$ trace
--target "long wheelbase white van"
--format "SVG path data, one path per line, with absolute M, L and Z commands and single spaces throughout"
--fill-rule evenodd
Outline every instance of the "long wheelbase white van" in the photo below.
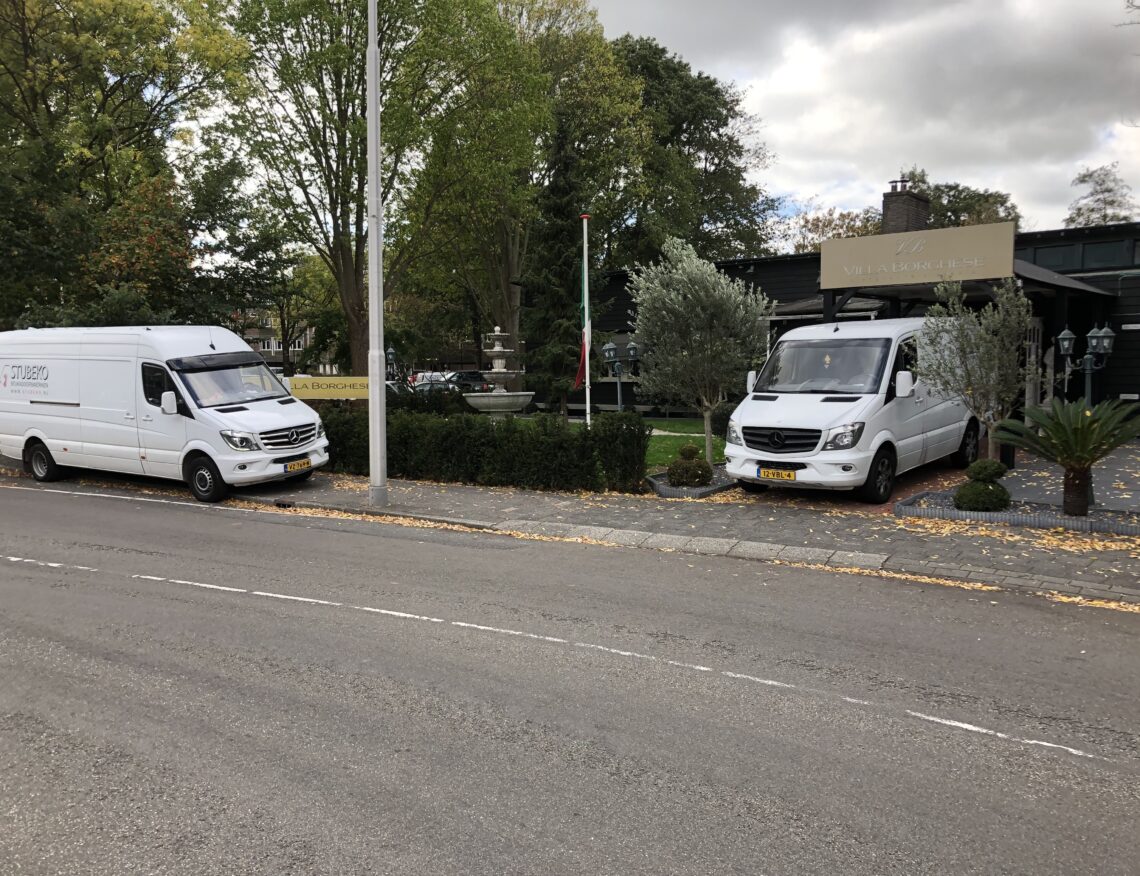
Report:
M 757 491 L 772 485 L 858 491 L 863 499 L 877 504 L 889 501 L 897 474 L 946 456 L 964 468 L 978 456 L 979 425 L 960 398 L 946 398 L 915 379 L 914 368 L 921 351 L 916 345 L 923 319 L 895 319 L 833 323 L 790 330 L 779 340 L 759 376 L 749 375 L 748 394 L 730 417 L 726 446 L 727 470 L 746 490 Z
M 221 327 L 148 327 L 31 329 L 0 334 L 0 453 L 21 460 L 37 481 L 55 480 L 69 467 L 97 469 L 183 480 L 199 500 L 209 502 L 224 499 L 229 487 L 290 478 L 303 479 L 328 462 L 328 444 L 320 418 L 311 408 L 291 396 L 258 354 L 236 335 Z

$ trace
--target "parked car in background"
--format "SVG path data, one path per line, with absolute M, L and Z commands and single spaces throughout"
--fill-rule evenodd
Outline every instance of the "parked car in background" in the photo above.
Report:
M 460 388 L 457 383 L 447 380 L 422 380 L 415 383 L 413 390 L 418 394 L 423 394 L 437 392 L 459 392 Z
M 488 392 L 492 391 L 493 387 L 486 379 L 482 372 L 470 370 L 468 371 L 459 371 L 451 373 L 449 381 L 457 385 L 462 392 Z
M 412 388 L 406 383 L 396 380 L 386 380 L 387 393 L 390 395 L 407 395 L 412 393 Z
M 409 381 L 412 385 L 429 382 L 445 382 L 449 380 L 450 372 L 436 371 L 416 371 L 411 374 Z

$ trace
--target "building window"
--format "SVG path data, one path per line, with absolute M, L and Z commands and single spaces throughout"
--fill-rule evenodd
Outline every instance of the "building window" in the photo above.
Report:
M 1051 270 L 1057 270 L 1076 269 L 1080 267 L 1078 247 L 1074 244 L 1039 247 L 1035 248 L 1035 264 Z
M 1088 269 L 1102 269 L 1122 266 L 1127 263 L 1126 240 L 1084 244 L 1083 250 L 1083 268 Z

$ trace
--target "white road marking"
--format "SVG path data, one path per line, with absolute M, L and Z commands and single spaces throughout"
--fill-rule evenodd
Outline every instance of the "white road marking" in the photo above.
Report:
M 339 602 L 301 596 L 264 591 L 250 591 L 245 589 L 145 574 L 131 574 L 130 579 L 162 583 L 168 583 L 231 593 L 265 597 L 316 605 L 347 608 L 395 618 L 447 624 L 460 628 L 572 646 L 619 656 L 657 662 L 683 669 L 705 673 L 714 672 L 713 668 L 586 642 L 571 642 L 566 639 L 523 631 L 427 616 L 394 610 L 358 605 L 345 605 Z M 969 732 L 1018 744 L 1042 747 L 1065 752 L 1078 757 L 1101 760 L 1108 759 L 1070 746 L 1016 736 L 965 722 L 935 716 L 911 710 L 903 710 L 907 716 L 929 723 Z M 861 706 L 876 706 L 869 701 L 765 678 L 725 670 L 718 672 L 721 676 L 781 689 L 796 690 Z M 5 555 L 3 560 L 13 563 L 30 564 L 43 567 L 98 571 L 90 567 L 76 566 Z
M 46 568 L 74 570 L 92 572 L 97 572 L 99 569 L 78 565 L 72 565 L 13 556 L 3 556 L 2 559 L 10 562 Z
M 1065 751 L 1076 756 L 1095 759 L 1104 759 L 1093 754 L 1074 748 L 1058 744 L 1018 737 L 998 731 L 963 722 L 941 718 L 909 710 L 905 713 L 921 720 L 1027 745 L 1041 746 Z

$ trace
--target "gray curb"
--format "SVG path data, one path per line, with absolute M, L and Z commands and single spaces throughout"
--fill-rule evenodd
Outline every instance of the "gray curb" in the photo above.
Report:
M 1090 518 L 1073 517 L 1061 514 L 1030 514 L 1011 512 L 985 512 L 963 511 L 952 508 L 917 508 L 918 503 L 928 496 L 937 495 L 937 491 L 925 491 L 894 504 L 894 516 L 955 520 L 987 523 L 1003 523 L 1041 529 L 1061 528 L 1073 531 L 1125 535 L 1140 535 L 1140 525 Z

